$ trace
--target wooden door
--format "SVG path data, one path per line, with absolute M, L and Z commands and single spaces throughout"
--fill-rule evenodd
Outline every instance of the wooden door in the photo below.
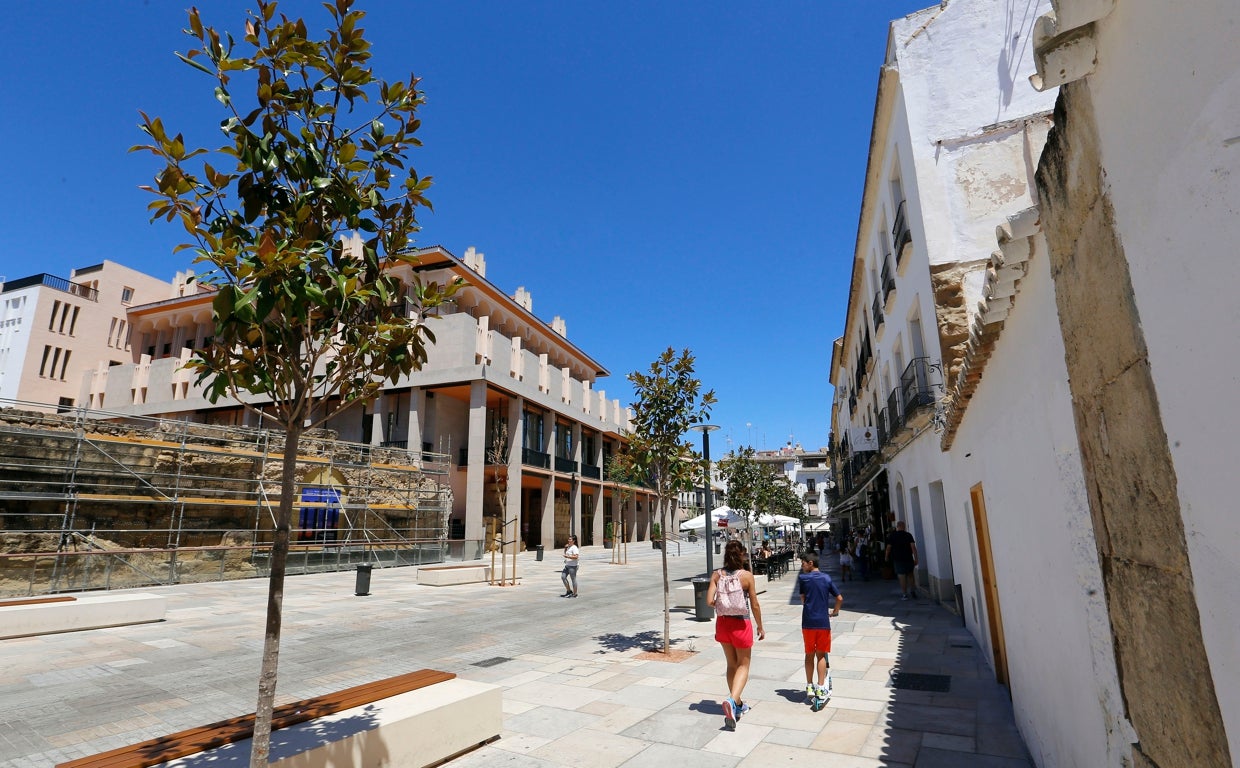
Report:
M 977 540 L 979 566 L 981 573 L 988 627 L 994 659 L 995 671 L 998 682 L 1005 685 L 1009 683 L 1005 643 L 997 582 L 988 526 L 988 522 L 982 485 L 980 483 L 969 489 Z

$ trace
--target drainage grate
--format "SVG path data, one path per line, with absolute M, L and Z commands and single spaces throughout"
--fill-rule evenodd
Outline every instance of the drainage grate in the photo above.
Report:
M 953 643 L 949 646 L 953 648 L 957 648 L 966 649 L 973 648 L 972 644 L 968 643 Z
M 492 667 L 512 660 L 512 657 L 494 657 L 471 664 L 474 666 L 483 667 Z
M 950 692 L 951 677 L 947 675 L 898 672 L 893 672 L 891 676 L 891 687 L 898 689 L 943 693 Z

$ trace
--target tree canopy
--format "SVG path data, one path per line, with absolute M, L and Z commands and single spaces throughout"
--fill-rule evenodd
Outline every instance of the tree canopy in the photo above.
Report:
M 276 422 L 285 432 L 280 500 L 273 531 L 267 620 L 250 765 L 267 766 L 281 627 L 282 595 L 296 482 L 298 439 L 305 428 L 376 396 L 385 385 L 421 367 L 434 337 L 425 323 L 427 310 L 451 296 L 460 286 L 425 284 L 409 269 L 399 278 L 397 268 L 417 263 L 412 241 L 431 181 L 408 165 L 409 152 L 419 145 L 417 110 L 425 102 L 416 76 L 390 82 L 376 78 L 370 67 L 370 48 L 351 0 L 324 4 L 331 19 L 324 39 L 311 38 L 304 20 L 279 15 L 276 2 L 261 0 L 248 15 L 241 40 L 204 25 L 197 9 L 189 10 L 187 31 L 195 47 L 179 59 L 210 77 L 224 116 L 219 125 L 225 142 L 214 150 L 187 148 L 183 134 L 169 131 L 161 118 L 142 113 L 141 127 L 150 141 L 132 149 L 154 154 L 162 164 L 151 186 L 151 219 L 179 223 L 190 239 L 175 250 L 192 249 L 206 288 L 213 292 L 214 339 L 188 362 L 211 403 L 225 397 Z

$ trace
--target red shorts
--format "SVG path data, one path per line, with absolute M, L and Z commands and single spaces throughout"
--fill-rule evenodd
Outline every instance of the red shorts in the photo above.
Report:
M 809 654 L 817 652 L 825 653 L 829 653 L 831 648 L 831 629 L 806 629 L 802 629 L 805 653 Z
M 732 645 L 737 648 L 751 648 L 754 643 L 754 633 L 751 621 L 747 618 L 741 618 L 726 616 L 717 616 L 715 638 L 718 642 Z

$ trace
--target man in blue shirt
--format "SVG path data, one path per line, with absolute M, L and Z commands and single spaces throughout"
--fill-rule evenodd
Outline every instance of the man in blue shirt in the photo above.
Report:
M 803 603 L 802 626 L 805 654 L 806 694 L 817 712 L 831 695 L 828 654 L 831 646 L 830 617 L 837 617 L 844 599 L 829 576 L 818 569 L 819 559 L 816 554 L 805 552 L 800 555 L 801 571 L 796 582 Z M 817 672 L 817 685 L 814 681 L 815 668 Z

